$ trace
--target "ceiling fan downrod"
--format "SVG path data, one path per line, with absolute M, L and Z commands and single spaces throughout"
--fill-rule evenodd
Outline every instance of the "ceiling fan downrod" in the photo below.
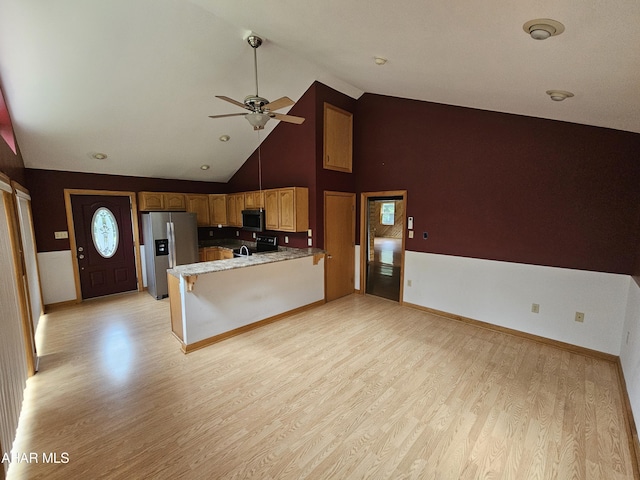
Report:
M 263 42 L 261 38 L 256 35 L 252 35 L 247 36 L 247 41 L 253 49 L 254 55 L 254 70 L 255 74 L 256 92 L 256 97 L 259 97 L 258 81 L 257 58 L 257 49 Z

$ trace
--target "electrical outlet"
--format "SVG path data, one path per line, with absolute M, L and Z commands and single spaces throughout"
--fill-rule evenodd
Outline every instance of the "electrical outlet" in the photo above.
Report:
M 540 304 L 533 303 L 531 307 L 531 312 L 536 314 L 539 313 Z
M 415 231 L 411 230 L 409 232 L 409 238 L 414 238 L 414 232 Z
M 575 317 L 575 321 L 580 323 L 584 322 L 584 315 L 586 315 L 582 312 L 576 312 Z
M 312 238 L 308 238 L 308 246 L 311 247 L 313 243 L 312 240 Z
M 54 238 L 57 239 L 67 239 L 68 237 L 68 232 L 66 231 L 58 231 L 54 232 Z
M 252 236 L 255 240 L 256 238 L 256 233 L 254 232 L 253 231 Z
M 212 237 L 214 236 L 214 232 L 210 230 L 209 232 L 209 236 Z
M 236 235 L 238 238 L 239 234 L 239 231 L 236 231 Z
M 288 244 L 289 242 L 289 237 L 287 236 L 285 236 L 284 239 L 285 244 Z
M 407 286 L 410 287 L 412 286 L 412 280 L 410 279 L 408 280 L 407 281 Z

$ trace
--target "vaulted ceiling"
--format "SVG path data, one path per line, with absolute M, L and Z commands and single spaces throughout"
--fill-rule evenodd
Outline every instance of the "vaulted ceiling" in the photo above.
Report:
M 507 3 L 495 0 L 481 2 L 353 0 L 347 1 L 275 0 L 0 0 L 0 78 L 26 167 L 113 174 L 226 182 L 278 122 L 270 121 L 260 137 L 241 116 L 210 120 L 209 115 L 242 112 L 239 108 L 214 97 L 221 94 L 241 101 L 255 90 L 252 48 L 243 40 L 250 30 L 266 38 L 258 53 L 260 95 L 272 100 L 286 95 L 297 101 L 316 79 L 354 98 L 366 92 L 586 124 L 640 133 L 640 1 L 604 2 L 600 0 L 552 0 Z M 566 26 L 563 34 L 541 41 L 533 40 L 523 31 L 523 23 L 536 18 L 552 18 Z M 574 97 L 554 103 L 545 92 L 552 89 L 572 91 Z M 382 66 L 374 64 L 375 55 L 389 60 Z M 107 159 L 93 159 L 94 153 L 106 153 Z M 219 141 L 221 135 L 230 135 L 228 143 Z M 209 170 L 200 170 L 202 164 L 212 165 Z

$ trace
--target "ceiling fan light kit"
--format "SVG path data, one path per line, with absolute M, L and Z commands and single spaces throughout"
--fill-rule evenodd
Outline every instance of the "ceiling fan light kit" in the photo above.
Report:
M 234 116 L 244 116 L 253 127 L 254 130 L 262 130 L 271 117 L 288 123 L 299 124 L 304 122 L 305 118 L 288 115 L 275 113 L 276 110 L 294 105 L 294 101 L 287 97 L 282 97 L 272 102 L 264 98 L 259 96 L 257 62 L 257 48 L 261 46 L 263 42 L 262 38 L 250 32 L 246 39 L 249 44 L 253 49 L 254 55 L 254 66 L 256 90 L 255 95 L 247 95 L 242 103 L 225 96 L 215 96 L 218 98 L 250 111 L 250 113 L 245 113 L 227 114 L 210 116 L 210 118 L 220 118 Z

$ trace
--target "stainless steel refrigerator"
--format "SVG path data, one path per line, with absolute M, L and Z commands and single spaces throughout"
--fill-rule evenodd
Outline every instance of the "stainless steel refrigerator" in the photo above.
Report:
M 180 265 L 189 264 L 198 262 L 198 240 L 196 214 L 181 212 L 151 212 L 142 215 L 143 234 L 148 292 L 157 299 L 168 297 L 167 269 Z

